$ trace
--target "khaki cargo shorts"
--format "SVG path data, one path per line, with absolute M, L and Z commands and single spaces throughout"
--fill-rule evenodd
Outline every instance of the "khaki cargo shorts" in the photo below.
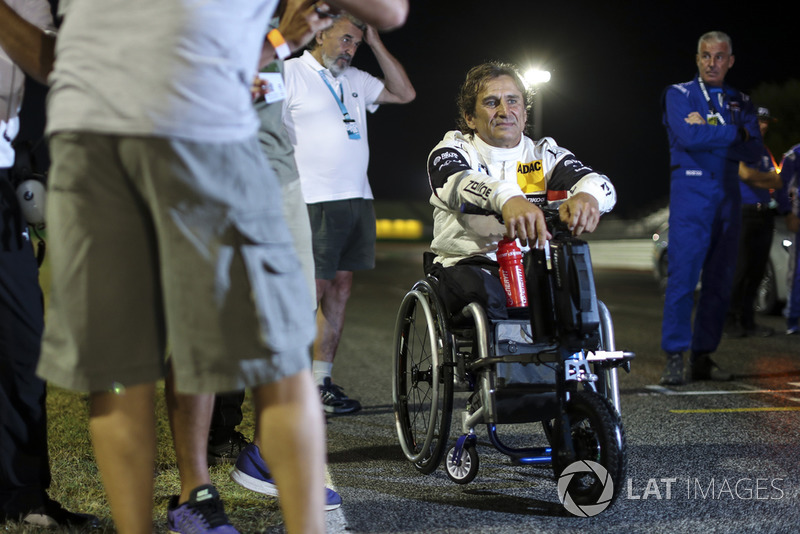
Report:
M 243 389 L 290 376 L 310 366 L 308 350 L 314 335 L 313 303 L 282 214 L 280 187 L 255 139 L 233 143 L 201 143 L 154 137 L 132 137 L 69 132 L 52 136 L 47 218 L 52 281 L 39 375 L 58 386 L 81 390 L 104 391 L 160 379 L 166 374 L 165 350 L 168 341 L 178 390 L 189 394 Z

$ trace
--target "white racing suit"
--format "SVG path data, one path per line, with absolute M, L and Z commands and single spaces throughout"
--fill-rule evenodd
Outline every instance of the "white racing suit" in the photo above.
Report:
M 608 178 L 583 164 L 568 150 L 558 146 L 551 137 L 534 141 L 524 135 L 518 146 L 511 148 L 501 148 L 490 146 L 474 135 L 465 135 L 458 131 L 449 131 L 428 157 L 428 172 L 432 193 L 429 201 L 434 207 L 434 235 L 431 248 L 436 255 L 435 262 L 449 267 L 468 257 L 481 256 L 494 261 L 497 245 L 507 231 L 499 218 L 504 204 L 512 197 L 524 194 L 528 200 L 538 206 L 544 206 L 550 201 L 566 199 L 579 192 L 588 193 L 597 199 L 601 213 L 609 212 L 616 203 L 616 191 Z

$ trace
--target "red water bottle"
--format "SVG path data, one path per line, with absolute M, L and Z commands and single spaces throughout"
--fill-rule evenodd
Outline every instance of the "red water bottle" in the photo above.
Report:
M 507 307 L 526 307 L 528 303 L 524 272 L 522 260 L 522 253 L 517 245 L 515 240 L 505 238 L 498 243 L 497 255 L 497 259 L 499 266 L 499 275 L 507 296 Z

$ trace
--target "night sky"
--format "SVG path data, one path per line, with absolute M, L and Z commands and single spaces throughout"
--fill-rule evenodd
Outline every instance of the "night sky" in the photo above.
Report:
M 696 72 L 694 58 L 698 36 L 709 30 L 722 30 L 732 36 L 736 61 L 726 81 L 748 93 L 762 82 L 782 83 L 789 79 L 800 79 L 800 37 L 793 30 L 786 2 L 751 2 L 745 10 L 733 8 L 734 2 L 683 2 L 631 1 L 591 2 L 519 0 L 411 0 L 411 11 L 405 27 L 383 35 L 386 46 L 403 63 L 417 91 L 417 99 L 406 106 L 384 106 L 368 119 L 372 156 L 369 173 L 376 200 L 424 200 L 429 194 L 425 165 L 428 152 L 455 123 L 455 95 L 469 67 L 490 59 L 515 63 L 521 68 L 539 66 L 552 72 L 552 79 L 540 92 L 543 104 L 543 133 L 574 152 L 584 163 L 609 176 L 616 185 L 619 200 L 614 213 L 624 217 L 637 216 L 666 204 L 668 193 L 668 151 L 660 114 L 660 95 L 667 85 L 691 79 Z M 356 56 L 353 64 L 376 75 L 379 71 L 370 51 L 363 47 Z M 28 137 L 35 138 L 38 120 L 34 109 L 26 130 Z M 30 94 L 30 107 L 40 106 L 41 89 L 34 87 Z
M 455 95 L 469 67 L 486 60 L 502 60 L 524 67 L 535 64 L 552 72 L 552 79 L 541 92 L 543 105 L 543 133 L 575 153 L 583 162 L 608 175 L 616 185 L 619 199 L 614 213 L 630 217 L 667 202 L 669 162 L 665 130 L 661 124 L 660 97 L 666 85 L 689 80 L 696 74 L 695 57 L 698 36 L 710 30 L 723 30 L 732 37 L 736 62 L 725 81 L 748 93 L 760 83 L 800 79 L 800 36 L 790 34 L 789 13 L 776 2 L 752 2 L 747 10 L 733 9 L 734 3 L 704 2 L 541 2 L 533 0 L 445 1 L 413 1 L 406 26 L 383 36 L 388 49 L 403 63 L 417 91 L 417 100 L 405 106 L 385 106 L 368 119 L 372 153 L 370 176 L 376 200 L 427 198 L 429 192 L 425 169 L 426 156 L 446 131 L 455 127 Z M 375 73 L 370 52 L 362 50 L 353 64 Z M 674 6 L 695 6 L 679 10 Z

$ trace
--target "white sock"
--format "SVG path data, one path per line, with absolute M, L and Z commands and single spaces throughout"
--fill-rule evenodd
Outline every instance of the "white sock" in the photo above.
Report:
M 324 385 L 324 378 L 330 378 L 332 373 L 332 369 L 333 363 L 329 362 L 313 360 L 312 363 L 312 372 L 314 380 L 317 385 Z

